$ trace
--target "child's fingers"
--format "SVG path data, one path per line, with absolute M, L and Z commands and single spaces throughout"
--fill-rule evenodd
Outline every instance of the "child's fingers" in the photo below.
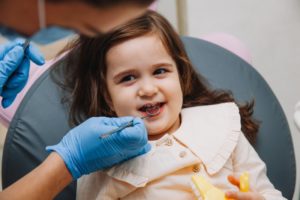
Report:
M 230 174 L 227 178 L 229 182 L 239 188 L 240 187 L 240 183 L 239 179 L 238 179 L 231 175 Z
M 251 198 L 249 198 L 249 195 L 245 193 L 237 192 L 229 191 L 225 193 L 226 198 L 228 198 L 238 200 L 251 200 Z
M 227 191 L 225 195 L 227 199 L 244 200 L 264 200 L 264 198 L 260 195 L 258 193 L 252 192 L 241 192 Z

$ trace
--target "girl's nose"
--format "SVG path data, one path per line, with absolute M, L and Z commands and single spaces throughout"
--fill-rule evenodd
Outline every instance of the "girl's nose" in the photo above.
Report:
M 144 81 L 146 82 L 141 83 L 140 87 L 138 91 L 138 95 L 141 97 L 149 96 L 153 96 L 153 95 L 157 94 L 158 90 L 158 88 L 155 84 L 148 81 Z

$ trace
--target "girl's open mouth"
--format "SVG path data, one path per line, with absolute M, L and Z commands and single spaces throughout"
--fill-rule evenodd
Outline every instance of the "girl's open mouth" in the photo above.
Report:
M 143 112 L 143 115 L 146 116 L 150 116 L 150 117 L 158 115 L 161 111 L 161 107 L 165 104 L 163 103 L 157 103 L 153 104 L 147 103 L 149 104 L 146 104 L 139 109 L 139 111 Z

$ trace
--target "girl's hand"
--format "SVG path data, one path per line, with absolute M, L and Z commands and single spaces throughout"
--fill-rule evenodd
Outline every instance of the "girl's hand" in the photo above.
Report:
M 258 193 L 256 192 L 251 191 L 247 192 L 243 192 L 237 191 L 239 192 L 233 191 L 227 191 L 225 195 L 227 199 L 244 200 L 264 200 L 264 197 Z M 232 184 L 239 188 L 240 188 L 240 183 L 239 179 L 238 179 L 231 175 L 228 176 L 228 181 Z

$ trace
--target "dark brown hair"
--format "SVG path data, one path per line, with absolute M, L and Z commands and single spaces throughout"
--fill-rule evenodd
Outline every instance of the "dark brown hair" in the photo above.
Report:
M 70 118 L 73 123 L 77 124 L 81 122 L 86 118 L 94 116 L 116 116 L 109 106 L 106 100 L 108 97 L 106 82 L 106 55 L 109 49 L 121 42 L 147 34 L 156 34 L 161 40 L 168 53 L 176 63 L 180 77 L 181 86 L 183 93 L 183 108 L 202 105 L 208 105 L 235 101 L 231 93 L 227 91 L 209 89 L 208 85 L 205 79 L 195 71 L 188 57 L 182 42 L 179 36 L 165 18 L 153 11 L 148 11 L 146 14 L 121 26 L 109 33 L 97 38 L 89 38 L 82 36 L 71 45 L 72 49 L 69 54 L 65 70 L 66 77 L 64 86 L 71 90 L 71 103 Z M 250 142 L 254 142 L 258 129 L 258 124 L 251 118 L 253 111 L 254 101 L 241 105 L 238 104 L 241 116 L 242 130 Z
M 143 6 L 147 6 L 154 2 L 156 0 L 48 0 L 46 1 L 55 3 L 68 2 L 76 2 L 74 1 L 90 4 L 104 8 L 110 7 L 113 6 L 120 4 L 134 4 Z

